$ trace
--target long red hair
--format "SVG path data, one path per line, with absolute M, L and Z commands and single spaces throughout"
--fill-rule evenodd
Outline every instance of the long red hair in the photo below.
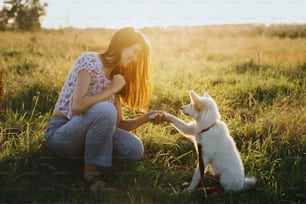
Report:
M 121 29 L 114 33 L 111 39 L 110 43 L 108 47 L 105 51 L 101 53 L 103 63 L 106 68 L 112 69 L 111 75 L 118 74 L 122 74 L 126 80 L 126 84 L 123 88 L 119 93 L 120 98 L 122 102 L 133 110 L 133 111 L 146 109 L 148 107 L 152 91 L 152 87 L 150 77 L 150 45 L 147 39 L 144 34 L 139 31 L 137 31 L 133 28 L 128 27 Z M 122 50 L 136 44 L 141 44 L 141 49 L 138 57 L 136 62 L 129 65 L 128 67 L 124 68 L 120 66 L 120 62 Z

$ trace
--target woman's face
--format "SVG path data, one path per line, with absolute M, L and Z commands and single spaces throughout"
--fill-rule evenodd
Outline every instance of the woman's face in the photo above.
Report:
M 121 60 L 120 62 L 121 66 L 125 67 L 125 68 L 129 66 L 132 63 L 136 62 L 138 58 L 138 56 L 140 52 L 141 47 L 140 44 L 135 44 L 131 46 L 123 49 L 121 55 Z

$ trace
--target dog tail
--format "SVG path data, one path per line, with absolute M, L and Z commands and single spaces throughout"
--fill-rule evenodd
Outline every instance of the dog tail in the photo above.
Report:
M 244 183 L 244 189 L 248 190 L 249 189 L 253 188 L 255 186 L 256 182 L 256 178 L 254 177 L 250 177 L 252 178 L 245 178 Z

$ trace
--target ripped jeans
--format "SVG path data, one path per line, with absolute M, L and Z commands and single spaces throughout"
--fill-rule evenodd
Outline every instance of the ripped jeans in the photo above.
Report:
M 135 161 L 139 160 L 142 158 L 144 150 L 143 145 L 140 139 L 129 132 L 119 128 L 116 128 L 116 123 L 117 113 L 113 104 L 108 102 L 101 102 L 92 106 L 87 112 L 82 115 L 73 117 L 71 120 L 61 117 L 52 117 L 49 121 L 46 130 L 46 143 L 49 150 L 61 157 L 67 158 L 84 157 L 84 162 L 86 163 L 95 164 L 102 167 L 108 167 L 112 166 L 112 160 Z

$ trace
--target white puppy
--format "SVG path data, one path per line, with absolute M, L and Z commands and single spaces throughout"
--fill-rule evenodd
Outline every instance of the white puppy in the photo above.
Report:
M 250 189 L 255 185 L 256 181 L 255 177 L 249 178 L 245 178 L 244 170 L 242 162 L 234 141 L 230 134 L 227 126 L 224 122 L 220 120 L 221 117 L 216 104 L 216 103 L 206 92 L 202 98 L 193 91 L 190 92 L 191 103 L 182 107 L 182 112 L 186 115 L 194 119 L 191 123 L 186 123 L 173 115 L 166 113 L 165 114 L 166 119 L 179 131 L 189 138 L 192 139 L 195 144 L 197 152 L 200 153 L 198 157 L 202 157 L 203 163 L 199 162 L 196 168 L 190 185 L 186 190 L 190 192 L 196 188 L 200 181 L 208 164 L 210 164 L 215 175 L 219 177 L 221 185 L 224 191 L 229 191 L 236 192 L 245 189 Z

